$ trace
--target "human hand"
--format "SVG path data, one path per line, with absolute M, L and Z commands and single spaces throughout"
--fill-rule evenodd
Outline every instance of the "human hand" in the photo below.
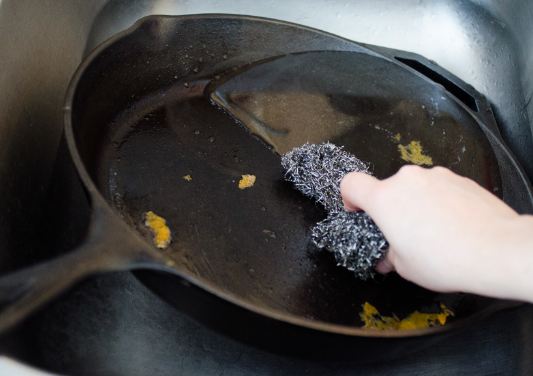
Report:
M 351 173 L 345 176 L 341 183 L 341 192 L 346 210 L 364 210 L 370 215 L 383 232 L 390 245 L 387 255 L 377 266 L 378 271 L 384 273 L 394 270 L 404 278 L 429 289 L 444 292 L 460 291 L 498 297 L 533 301 L 533 220 L 531 216 L 521 216 L 503 202 L 473 181 L 455 174 L 449 170 L 441 167 L 427 169 L 416 166 L 403 166 L 398 173 L 382 181 L 363 173 Z

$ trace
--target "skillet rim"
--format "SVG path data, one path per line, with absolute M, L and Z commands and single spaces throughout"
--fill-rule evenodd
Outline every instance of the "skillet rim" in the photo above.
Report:
M 85 72 L 101 53 L 123 38 L 132 35 L 140 30 L 144 25 L 152 20 L 169 19 L 179 22 L 185 20 L 225 19 L 232 20 L 243 20 L 288 26 L 342 40 L 350 43 L 354 43 L 362 49 L 361 53 L 366 53 L 389 62 L 409 71 L 419 78 L 434 84 L 429 78 L 397 61 L 372 51 L 367 46 L 339 36 L 310 27 L 290 22 L 254 16 L 211 13 L 213 14 L 169 15 L 149 15 L 141 18 L 128 28 L 112 36 L 97 46 L 86 56 L 73 74 L 66 92 L 64 109 L 64 130 L 69 152 L 81 180 L 90 197 L 92 212 L 99 208 L 103 208 L 107 215 L 115 216 L 117 220 L 124 222 L 102 195 L 90 176 L 79 153 L 74 133 L 72 117 L 73 111 L 72 107 L 78 85 L 83 78 Z M 489 298 L 491 304 L 469 316 L 449 323 L 443 326 L 405 331 L 391 330 L 372 330 L 308 319 L 298 315 L 287 313 L 283 313 L 274 309 L 259 306 L 217 287 L 214 283 L 197 277 L 177 268 L 171 268 L 165 267 L 165 271 L 174 274 L 198 287 L 206 292 L 243 309 L 270 319 L 327 334 L 334 334 L 349 337 L 384 338 L 404 338 L 429 336 L 454 330 L 487 317 L 499 311 L 516 307 L 526 304 L 522 302 Z M 445 89 L 450 98 L 463 108 L 476 122 L 483 131 L 492 135 L 498 146 L 512 164 L 524 182 L 527 188 L 528 197 L 533 203 L 533 191 L 523 170 L 513 155 L 498 135 L 479 119 L 474 112 Z M 151 254 L 157 250 L 143 238 L 137 237 Z

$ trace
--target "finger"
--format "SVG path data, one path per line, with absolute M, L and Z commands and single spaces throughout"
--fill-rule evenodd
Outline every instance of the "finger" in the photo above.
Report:
M 349 212 L 358 211 L 360 211 L 363 210 L 355 205 L 354 205 L 349 202 L 345 201 L 343 197 L 343 199 L 344 209 Z
M 375 190 L 379 180 L 372 176 L 365 173 L 353 172 L 346 175 L 342 180 L 340 186 L 341 194 L 346 210 L 350 211 L 359 210 L 363 210 L 367 211 L 371 203 L 369 199 L 372 192 Z
M 383 259 L 379 261 L 375 268 L 376 271 L 381 274 L 386 274 L 395 270 L 394 266 L 387 254 Z

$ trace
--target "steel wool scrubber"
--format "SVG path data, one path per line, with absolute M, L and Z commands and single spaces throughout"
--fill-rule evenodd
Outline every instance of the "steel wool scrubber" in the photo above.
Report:
M 316 225 L 312 230 L 312 239 L 317 247 L 326 249 L 334 253 L 337 263 L 351 271 L 359 278 L 366 279 L 373 276 L 376 264 L 383 256 L 388 248 L 388 243 L 377 226 L 365 212 L 345 212 L 340 192 L 340 182 L 347 173 L 356 171 L 370 174 L 368 165 L 342 149 L 343 148 L 330 143 L 321 144 L 305 144 L 294 149 L 282 156 L 281 164 L 285 172 L 285 179 L 293 184 L 301 192 L 321 204 L 328 212 L 327 218 Z

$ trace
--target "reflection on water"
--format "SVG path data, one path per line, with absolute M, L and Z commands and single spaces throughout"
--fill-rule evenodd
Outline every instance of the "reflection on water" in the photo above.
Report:
M 208 88 L 211 100 L 274 148 L 280 154 L 304 143 L 317 143 L 328 141 L 344 146 L 361 160 L 369 161 L 378 177 L 390 176 L 407 161 L 402 156 L 402 145 L 422 145 L 425 162 L 431 158 L 432 164 L 446 166 L 462 175 L 470 177 L 490 189 L 499 186 L 499 173 L 496 160 L 489 145 L 474 119 L 449 97 L 445 90 L 386 60 L 358 53 L 322 51 L 288 55 L 247 66 L 212 83 Z

